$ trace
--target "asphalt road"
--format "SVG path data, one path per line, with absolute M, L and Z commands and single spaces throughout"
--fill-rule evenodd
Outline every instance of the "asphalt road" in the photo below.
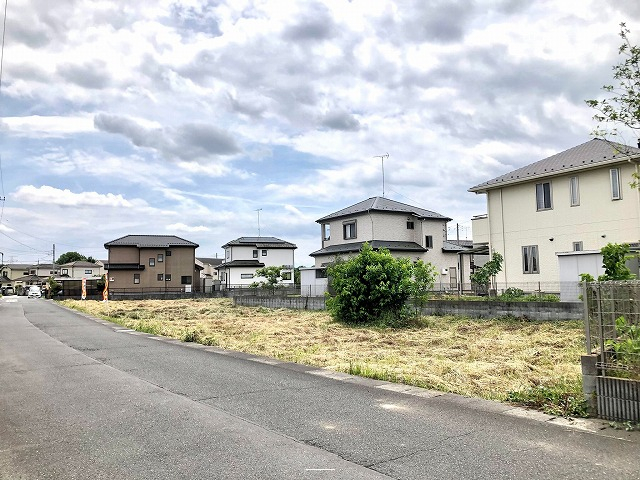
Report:
M 0 479 L 375 479 L 379 478 L 416 479 L 640 479 L 640 433 L 609 429 L 603 421 L 573 423 L 505 405 L 363 379 L 284 362 L 159 338 L 70 312 L 47 300 L 5 297 L 0 300 Z

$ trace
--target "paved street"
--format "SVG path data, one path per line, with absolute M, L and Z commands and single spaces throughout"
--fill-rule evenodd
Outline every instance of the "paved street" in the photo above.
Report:
M 172 479 L 176 478 L 243 479 L 374 479 L 378 478 L 417 479 L 602 479 L 640 479 L 640 434 L 605 428 L 606 422 L 592 420 L 575 425 L 505 405 L 341 375 L 315 368 L 154 337 L 68 311 L 47 300 L 5 296 L 0 301 L 0 479 Z

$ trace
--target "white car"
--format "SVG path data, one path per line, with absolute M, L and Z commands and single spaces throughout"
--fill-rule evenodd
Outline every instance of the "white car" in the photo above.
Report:
M 29 286 L 27 294 L 28 298 L 40 298 L 42 294 L 41 295 L 41 290 L 39 286 L 31 285 L 33 286 Z

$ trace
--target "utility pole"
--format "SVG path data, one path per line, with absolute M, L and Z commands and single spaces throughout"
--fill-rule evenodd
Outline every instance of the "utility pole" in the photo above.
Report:
M 52 264 L 53 277 L 54 276 L 55 278 L 55 244 L 53 244 Z
M 256 208 L 258 220 L 258 236 L 260 239 L 261 234 L 260 227 L 260 212 L 262 209 L 263 208 L 258 208 L 257 210 Z
M 384 166 L 384 160 L 385 158 L 389 159 L 389 155 L 390 154 L 386 153 L 383 155 L 377 155 L 372 158 L 379 158 L 381 159 L 382 169 L 382 196 L 384 199 L 385 195 L 385 187 Z

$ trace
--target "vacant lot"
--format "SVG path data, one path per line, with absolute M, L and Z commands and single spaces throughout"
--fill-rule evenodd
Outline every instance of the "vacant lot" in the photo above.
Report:
M 67 300 L 61 304 L 143 331 L 265 356 L 465 395 L 500 400 L 506 399 L 509 392 L 525 390 L 534 386 L 559 387 L 564 391 L 580 392 L 580 356 L 583 352 L 584 336 L 581 322 L 533 322 L 510 319 L 477 320 L 454 317 L 425 317 L 423 326 L 405 329 L 382 329 L 367 327 L 350 327 L 333 322 L 327 313 L 244 307 L 234 307 L 229 299 L 204 299 L 200 300 L 86 302 Z

